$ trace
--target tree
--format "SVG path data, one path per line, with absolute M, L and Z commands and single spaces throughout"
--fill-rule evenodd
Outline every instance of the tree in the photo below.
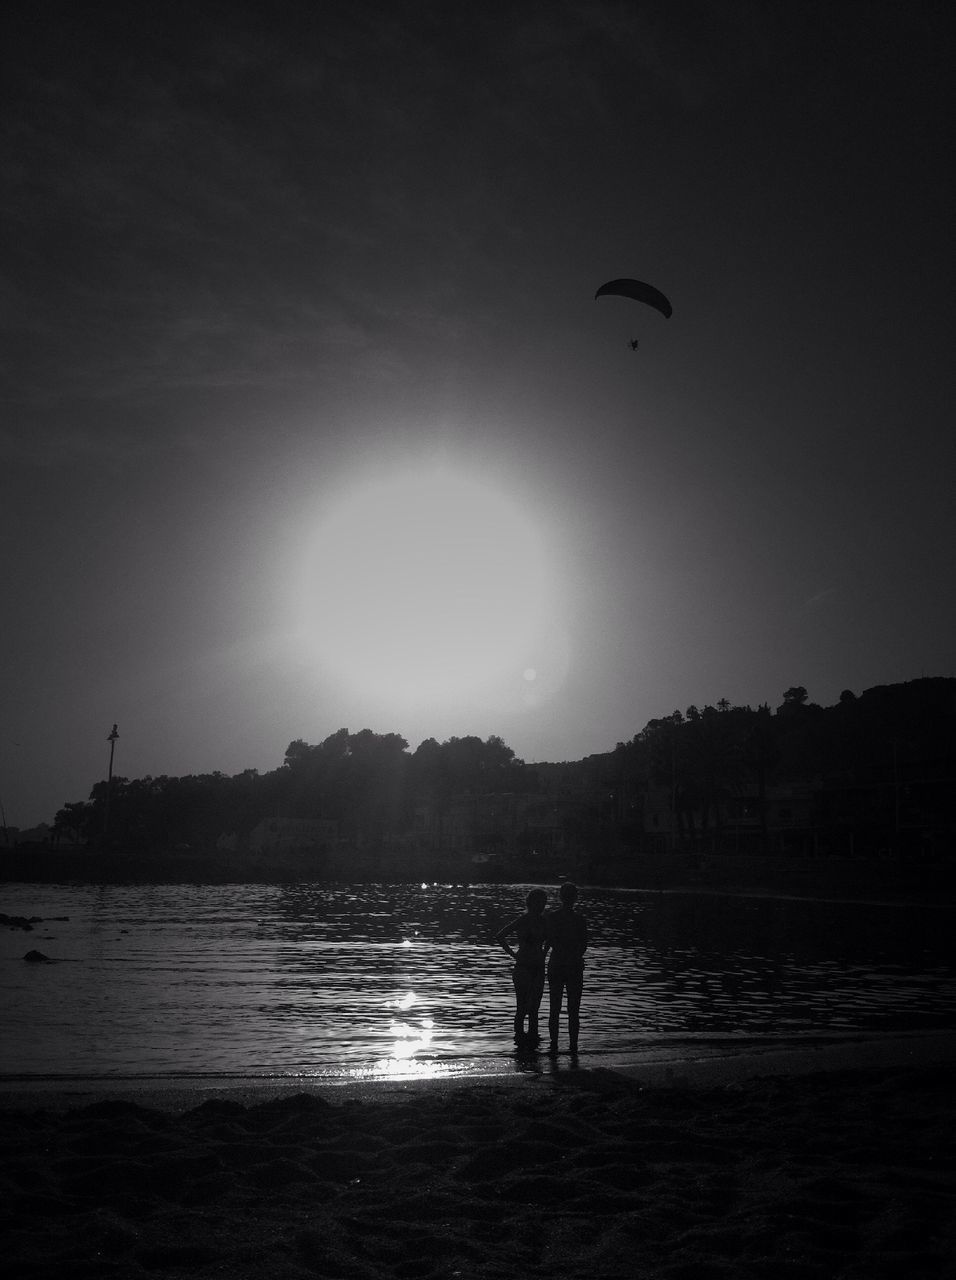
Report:
M 785 691 L 783 697 L 783 703 L 779 711 L 790 712 L 796 711 L 805 706 L 808 701 L 808 693 L 806 688 L 802 686 L 793 686 Z
M 701 831 L 707 833 L 711 819 L 719 836 L 722 825 L 722 801 L 738 778 L 741 770 L 740 755 L 741 740 L 740 717 L 718 712 L 713 706 L 708 705 L 694 717 L 689 717 L 683 731 L 687 739 L 684 769 L 687 780 L 685 786 L 689 794 L 693 795 L 699 804 L 701 816 Z
M 90 825 L 93 814 L 93 806 L 88 802 L 68 802 L 56 813 L 54 821 L 54 838 L 58 841 L 61 835 L 69 836 L 71 843 L 78 844 L 89 838 L 90 832 Z
M 767 783 L 780 758 L 780 754 L 774 722 L 768 704 L 763 704 L 758 709 L 755 720 L 743 746 L 742 762 L 755 779 L 758 793 L 758 807 L 761 829 L 761 839 L 764 852 L 769 851 L 768 817 L 767 812 Z
M 291 741 L 285 752 L 283 764 L 285 768 L 294 771 L 305 766 L 313 759 L 320 748 L 310 745 L 301 738 Z M 340 733 L 347 733 L 347 730 L 339 730 Z

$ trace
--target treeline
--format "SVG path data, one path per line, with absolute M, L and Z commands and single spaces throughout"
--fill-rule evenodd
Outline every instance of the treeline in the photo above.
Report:
M 774 712 L 765 704 L 756 708 L 730 706 L 726 701 L 651 721 L 630 743 L 618 745 L 604 774 L 608 786 L 617 777 L 624 842 L 640 844 L 647 831 L 647 796 L 653 788 L 656 805 L 667 804 L 669 829 L 682 847 L 715 847 L 712 836 L 748 817 L 762 838 L 758 847 L 769 848 L 770 827 L 813 830 L 830 836 L 855 829 L 873 842 L 891 846 L 903 830 L 953 834 L 956 812 L 956 679 L 934 678 L 872 688 L 858 697 L 845 690 L 836 705 L 825 708 L 811 702 L 804 686 L 790 687 Z
M 289 744 L 281 767 L 263 774 L 251 769 L 230 777 L 222 773 L 176 777 L 115 778 L 95 784 L 88 801 L 67 803 L 55 816 L 55 841 L 96 844 L 106 841 L 133 849 L 151 850 L 185 848 L 210 851 L 225 833 L 246 834 L 267 817 L 320 820 L 334 823 L 339 838 L 362 843 L 384 839 L 410 827 L 417 804 L 447 804 L 455 794 L 489 794 L 537 789 L 536 776 L 499 737 L 454 737 L 443 743 L 428 738 L 411 754 L 406 740 L 396 733 L 378 734 L 366 728 L 354 734 L 344 727 L 316 746 L 299 739 Z
M 443 811 L 469 797 L 520 795 L 562 805 L 579 841 L 591 848 L 646 849 L 663 828 L 672 846 L 700 847 L 740 821 L 744 810 L 765 840 L 774 821 L 770 799 L 788 784 L 809 796 L 798 822 L 820 829 L 862 824 L 892 833 L 928 826 L 952 839 L 956 772 L 956 679 L 932 678 L 870 689 L 858 697 L 847 690 L 831 708 L 812 704 L 804 687 L 788 688 L 778 708 L 733 706 L 724 700 L 650 721 L 634 738 L 613 750 L 575 762 L 527 764 L 498 736 L 426 740 L 413 753 L 401 735 L 341 729 L 315 746 L 300 739 L 290 743 L 281 766 L 272 771 L 112 780 L 96 783 L 87 801 L 68 803 L 55 815 L 54 843 L 121 846 L 126 849 L 212 851 L 226 832 L 242 838 L 269 818 L 322 820 L 338 839 L 359 845 L 413 838 L 422 810 Z

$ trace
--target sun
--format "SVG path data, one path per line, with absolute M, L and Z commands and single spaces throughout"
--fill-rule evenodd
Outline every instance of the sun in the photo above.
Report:
M 544 538 L 529 512 L 496 484 L 441 467 L 392 474 L 352 486 L 327 505 L 309 542 L 305 571 L 308 623 L 315 655 L 327 672 L 355 689 L 395 705 L 474 697 L 513 676 L 522 685 L 552 607 L 552 574 Z

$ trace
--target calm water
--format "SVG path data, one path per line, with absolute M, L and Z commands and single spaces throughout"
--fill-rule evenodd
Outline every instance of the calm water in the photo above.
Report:
M 0 930 L 1 1077 L 306 1074 L 342 1078 L 489 1070 L 510 1052 L 512 1001 L 509 959 L 488 939 L 523 907 L 526 886 L 64 886 L 6 885 L 0 891 L 0 911 L 44 918 L 32 933 Z M 592 927 L 582 1019 L 582 1055 L 594 1064 L 617 1055 L 639 1058 L 676 1041 L 803 1041 L 878 1033 L 956 1028 L 956 961 L 952 910 L 608 890 L 583 890 L 580 905 Z M 35 947 L 59 963 L 26 965 L 21 957 Z

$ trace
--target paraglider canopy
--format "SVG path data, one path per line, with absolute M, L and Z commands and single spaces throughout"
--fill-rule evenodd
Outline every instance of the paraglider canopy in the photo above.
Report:
M 672 314 L 672 306 L 666 296 L 652 285 L 637 280 L 626 278 L 620 278 L 605 283 L 596 291 L 595 298 L 611 295 L 627 297 L 646 304 L 656 309 L 668 319 Z

